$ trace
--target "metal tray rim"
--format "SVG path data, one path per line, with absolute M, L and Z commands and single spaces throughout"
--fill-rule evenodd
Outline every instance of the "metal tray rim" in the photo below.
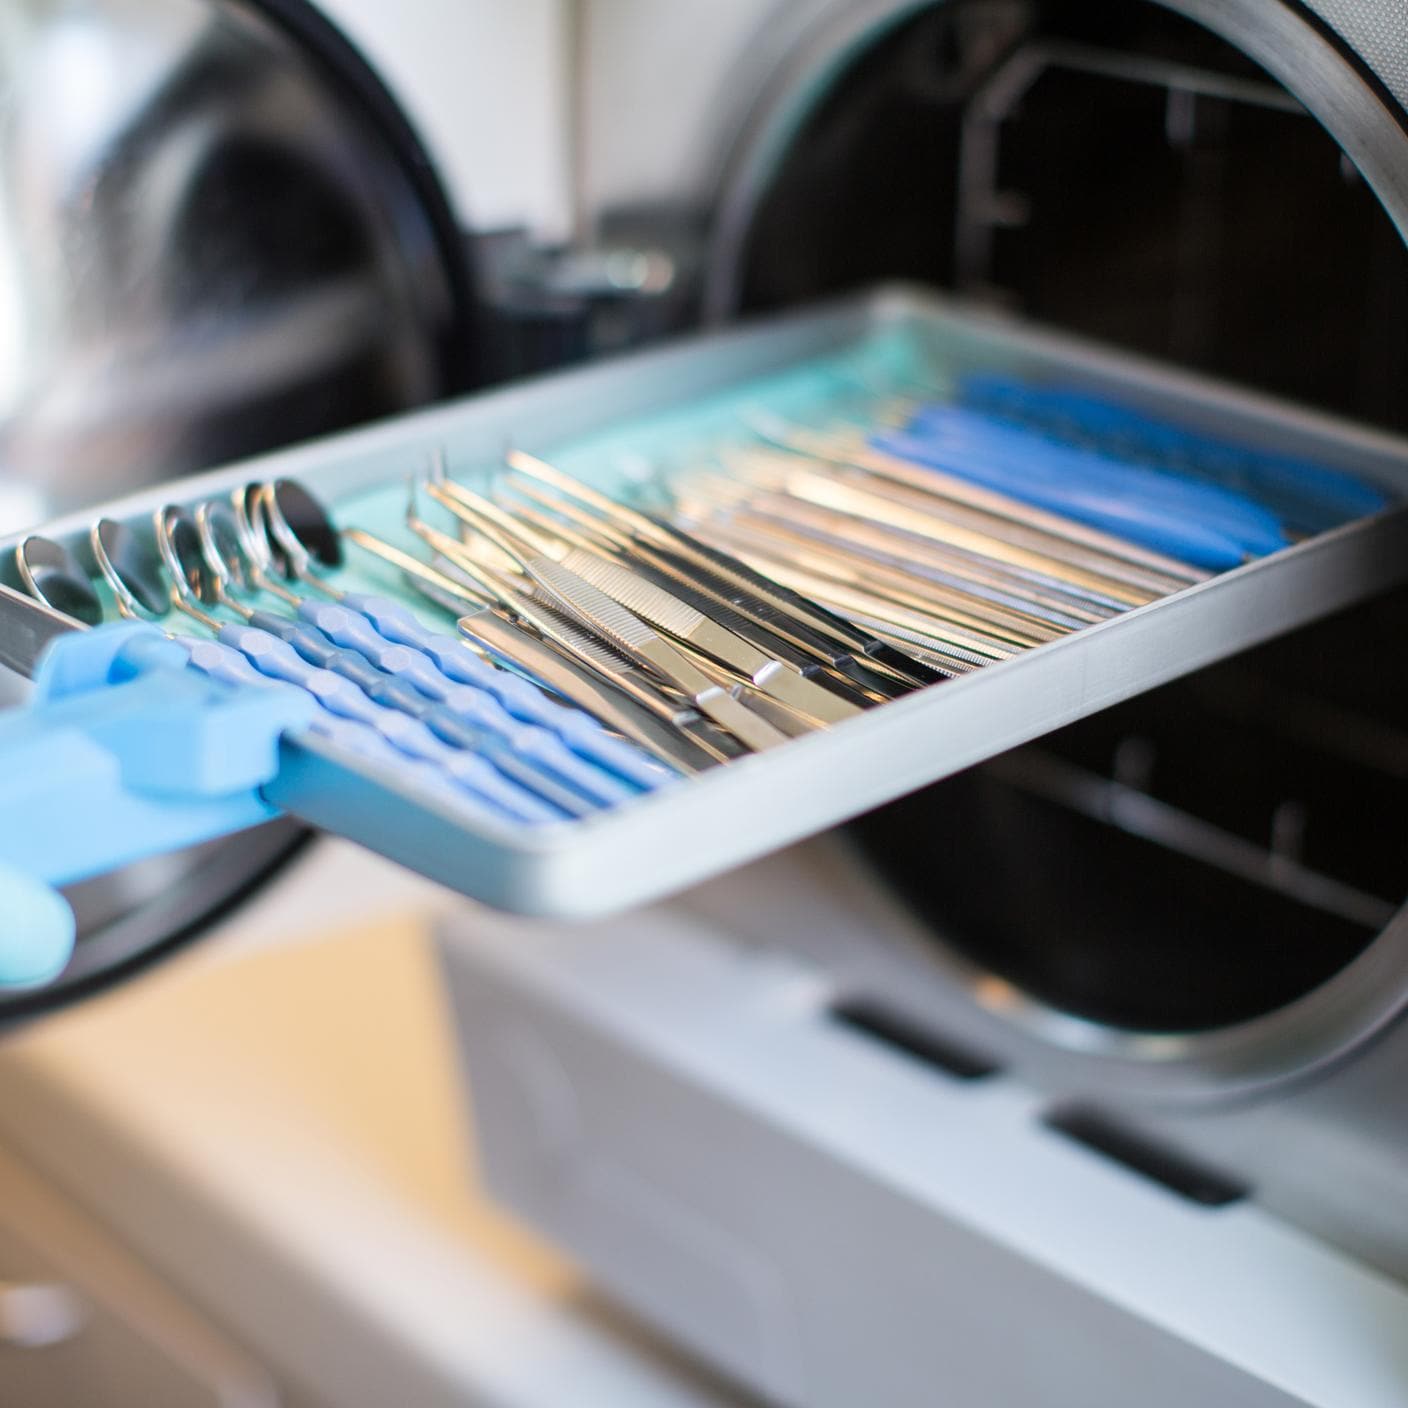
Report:
M 1333 530 L 1126 614 L 848 721 L 592 818 L 535 831 L 460 829 L 384 774 L 349 774 L 335 754 L 313 739 L 290 745 L 284 793 L 304 789 L 296 814 L 316 824 L 336 826 L 430 876 L 500 908 L 563 917 L 586 917 L 645 902 L 814 834 L 1071 721 L 1339 608 L 1408 576 L 1408 504 Z M 508 428 L 532 420 L 535 446 L 601 427 L 636 407 L 656 410 L 807 356 L 835 350 L 880 324 L 918 319 L 1034 366 L 1059 361 L 1078 375 L 1206 409 L 1216 418 L 1280 426 L 1297 441 L 1323 441 L 1354 466 L 1408 491 L 1408 442 L 1056 333 L 972 314 L 931 293 L 890 286 L 795 317 L 720 333 L 486 393 L 217 469 L 57 520 L 42 531 L 75 540 L 99 511 L 131 519 L 171 500 L 193 502 L 252 478 L 298 477 L 337 496 L 375 482 L 418 451 L 444 442 L 459 459 L 497 456 Z M 1 552 L 22 534 L 0 539 Z

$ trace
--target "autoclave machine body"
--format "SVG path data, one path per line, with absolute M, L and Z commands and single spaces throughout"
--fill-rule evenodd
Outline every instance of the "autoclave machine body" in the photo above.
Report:
M 1401 654 L 1408 600 L 1374 600 L 906 798 L 837 833 L 693 891 L 675 904 L 587 933 L 451 922 L 444 945 L 486 1168 L 495 1191 L 646 1316 L 768 1398 L 800 1405 L 953 1401 L 1021 1404 L 1395 1402 L 1408 1390 L 1408 1025 L 1408 673 Z M 738 67 L 739 117 L 700 204 L 707 215 L 706 318 L 787 307 L 883 278 L 918 280 L 1033 320 L 1392 432 L 1408 428 L 1408 15 L 1402 3 L 973 0 L 962 4 L 784 5 Z

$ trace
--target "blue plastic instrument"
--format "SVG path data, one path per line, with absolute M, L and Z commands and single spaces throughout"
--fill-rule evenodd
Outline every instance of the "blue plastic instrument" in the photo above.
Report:
M 543 773 L 595 805 L 608 806 L 639 794 L 642 788 L 573 753 L 556 735 L 541 726 L 514 720 L 494 697 L 477 687 L 452 680 L 421 650 L 388 641 L 367 618 L 344 605 L 305 599 L 299 605 L 299 616 L 338 646 L 353 650 L 377 670 L 411 685 L 420 697 L 415 707 L 431 724 L 445 712 L 464 726 L 481 731 L 481 750 L 502 769 L 508 763 L 529 769 L 523 780 L 537 786 Z
M 335 647 L 308 628 L 267 613 L 255 612 L 256 625 L 222 624 L 218 639 L 243 654 L 260 674 L 301 686 L 335 715 L 369 725 L 403 756 L 435 764 L 443 775 L 499 814 L 518 821 L 538 823 L 559 820 L 569 813 L 499 773 L 485 758 L 446 741 L 401 706 L 399 683 L 381 675 L 358 657 Z M 369 691 L 346 656 L 375 676 Z M 266 616 L 277 632 L 263 629 Z M 330 669 L 322 661 L 332 661 L 338 668 Z M 424 702 L 412 692 L 413 701 Z
M 1276 511 L 1287 524 L 1307 534 L 1323 531 L 1345 521 L 1380 511 L 1390 501 L 1385 491 L 1359 477 L 1312 460 L 1221 439 L 1156 417 L 1088 390 L 1034 383 L 1001 372 L 972 373 L 960 380 L 958 394 L 962 404 L 1072 443 L 1104 445 L 1109 450 L 1248 493 Z
M 872 437 L 874 447 L 916 463 L 940 469 L 1198 566 L 1221 571 L 1286 546 L 1289 540 L 1275 515 L 1245 497 L 1216 485 L 1191 480 L 1060 443 L 963 407 L 936 405 L 923 407 L 903 430 L 882 432 Z
M 424 625 L 409 609 L 387 599 L 356 593 L 343 594 L 342 604 L 364 617 L 383 639 L 416 650 L 433 663 L 443 676 L 455 683 L 475 686 L 498 701 L 507 716 L 547 729 L 579 755 L 644 788 L 653 789 L 676 779 L 674 775 L 631 745 L 613 737 L 589 715 L 577 709 L 556 704 L 538 687 L 520 676 L 484 663 L 459 640 Z

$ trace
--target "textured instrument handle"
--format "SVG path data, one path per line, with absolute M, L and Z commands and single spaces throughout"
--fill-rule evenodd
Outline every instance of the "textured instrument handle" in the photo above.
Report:
M 436 793 L 460 808 L 470 805 L 463 791 L 454 787 L 433 764 L 407 758 L 368 724 L 337 715 L 315 699 L 315 711 L 308 725 L 310 731 L 328 740 L 342 751 L 395 769 L 400 776 L 412 776 L 423 791 Z M 247 657 L 231 646 L 215 641 L 187 639 L 181 642 L 187 650 L 192 668 L 220 682 L 232 685 L 274 685 L 276 681 L 256 670 Z M 499 816 L 497 812 L 474 808 L 481 815 Z
M 407 608 L 378 597 L 348 593 L 343 603 L 364 616 L 385 637 L 419 651 L 433 661 L 443 675 L 457 683 L 481 688 L 501 705 L 508 716 L 543 727 L 560 738 L 574 751 L 642 787 L 655 788 L 673 779 L 670 773 L 632 746 L 613 737 L 584 711 L 555 704 L 540 688 L 518 675 L 486 664 L 459 640 L 424 625 Z
M 345 675 L 357 677 L 368 696 L 423 720 L 442 740 L 485 756 L 502 772 L 575 816 L 626 800 L 639 790 L 574 755 L 553 735 L 541 729 L 532 730 L 512 718 L 495 699 L 481 690 L 450 680 L 424 652 L 385 639 L 361 616 L 338 604 L 304 601 L 299 608 L 307 629 L 319 632 L 341 650 L 349 651 L 376 674 L 332 666 Z M 387 688 L 393 682 L 414 692 L 409 700 L 399 687 L 393 695 Z
M 235 624 L 221 627 L 220 640 L 242 653 L 262 675 L 300 685 L 333 714 L 368 725 L 400 755 L 436 765 L 442 776 L 515 820 L 533 822 L 559 820 L 564 814 L 563 810 L 497 772 L 486 759 L 452 746 L 436 736 L 424 722 L 369 698 L 357 684 L 342 675 L 309 663 L 286 640 L 253 626 Z

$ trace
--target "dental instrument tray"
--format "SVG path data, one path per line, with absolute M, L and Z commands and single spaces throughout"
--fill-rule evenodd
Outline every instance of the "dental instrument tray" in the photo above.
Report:
M 173 483 L 0 541 L 3 582 L 85 622 L 140 615 L 174 636 L 196 668 L 221 678 L 300 683 L 317 701 L 314 723 L 287 731 L 264 800 L 500 909 L 581 918 L 647 901 L 789 844 L 1408 578 L 1408 442 L 1121 353 L 970 310 L 908 288 L 887 288 L 840 304 L 521 384 Z M 15 665 L 14 626 L 0 630 Z

